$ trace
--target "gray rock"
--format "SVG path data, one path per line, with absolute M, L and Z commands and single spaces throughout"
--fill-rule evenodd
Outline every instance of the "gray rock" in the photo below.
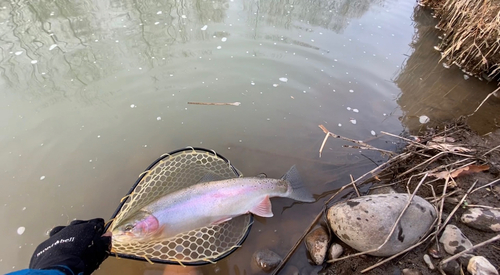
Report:
M 467 269 L 472 275 L 497 275 L 499 274 L 495 267 L 485 258 L 481 256 L 475 256 L 470 259 L 468 264 Z
M 423 274 L 419 271 L 418 270 L 405 268 L 405 269 L 402 270 L 402 274 L 405 275 L 421 275 Z
M 340 244 L 334 243 L 333 243 L 330 248 L 329 251 L 329 259 L 335 259 L 339 258 L 342 254 L 343 252 L 343 248 Z
M 348 200 L 333 206 L 328 209 L 327 218 L 335 234 L 344 242 L 355 249 L 363 252 L 377 248 L 383 243 L 389 234 L 398 217 L 408 201 L 410 195 L 402 193 L 378 195 L 369 195 L 358 198 Z M 414 244 L 426 233 L 436 217 L 436 212 L 434 207 L 421 197 L 415 196 L 399 222 L 397 227 L 386 245 L 377 251 L 368 254 L 376 256 L 388 256 L 393 255 L 409 247 Z
M 473 246 L 466 236 L 462 233 L 460 229 L 454 225 L 447 225 L 439 241 L 443 245 L 446 252 L 452 255 L 460 252 L 470 248 Z
M 483 231 L 490 232 L 500 232 L 500 212 L 499 210 L 479 208 L 470 208 L 466 211 L 465 211 L 461 217 L 461 221 L 469 226 Z
M 461 269 L 460 265 L 457 261 L 453 260 L 451 261 L 446 263 L 442 266 L 442 270 L 448 275 L 459 275 L 463 274 L 463 271 Z
M 433 264 L 429 255 L 428 254 L 424 254 L 423 259 L 425 263 L 426 263 L 429 268 L 429 269 L 434 270 L 435 268 L 434 264 Z
M 328 247 L 329 239 L 328 233 L 323 227 L 319 227 L 314 230 L 307 235 L 305 239 L 305 244 L 311 258 L 316 265 L 320 265 L 324 262 Z
M 253 255 L 253 259 L 254 261 L 257 265 L 259 267 L 263 270 L 268 272 L 272 270 L 278 266 L 282 260 L 282 259 L 279 255 L 272 251 L 268 249 L 263 249 L 256 251 Z

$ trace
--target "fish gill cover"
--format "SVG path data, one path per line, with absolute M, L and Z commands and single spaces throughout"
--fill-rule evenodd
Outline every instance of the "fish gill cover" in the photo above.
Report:
M 107 228 L 110 232 L 124 220 L 133 215 L 144 206 L 165 195 L 175 191 L 198 183 L 201 178 L 208 173 L 216 175 L 222 179 L 227 179 L 240 177 L 241 173 L 226 159 L 213 151 L 201 148 L 191 148 L 191 147 L 174 151 L 163 155 L 149 166 L 140 176 L 112 217 L 112 224 Z M 122 242 L 113 241 L 113 253 L 119 257 L 162 263 L 190 265 L 197 265 L 215 262 L 232 253 L 245 239 L 250 229 L 253 219 L 250 214 L 246 214 L 217 225 L 209 226 L 179 234 L 173 237 L 165 239 L 154 239 L 146 241 Z

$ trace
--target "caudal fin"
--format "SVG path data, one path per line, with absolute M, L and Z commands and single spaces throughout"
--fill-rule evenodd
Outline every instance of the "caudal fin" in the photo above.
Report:
M 303 184 L 302 180 L 295 165 L 293 165 L 285 175 L 283 175 L 282 179 L 288 181 L 292 187 L 292 191 L 290 195 L 288 195 L 288 197 L 298 201 L 307 202 L 314 202 L 315 200 L 312 195 L 306 188 Z

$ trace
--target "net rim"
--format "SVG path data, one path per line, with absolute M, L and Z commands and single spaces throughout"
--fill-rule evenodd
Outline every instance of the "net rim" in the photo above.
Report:
M 228 159 L 212 150 L 200 147 L 193 147 L 189 146 L 184 148 L 178 149 L 162 155 L 148 166 L 139 176 L 138 178 L 126 195 L 126 199 L 120 202 L 120 203 L 110 218 L 110 222 L 105 225 L 105 233 L 110 228 L 113 222 L 112 221 L 121 210 L 130 197 L 129 196 L 135 189 L 150 169 L 164 159 L 176 154 L 186 151 L 201 151 L 212 155 L 221 159 L 228 164 L 232 171 L 239 177 L 241 176 L 240 172 L 232 165 Z M 208 261 L 195 261 L 191 262 L 173 261 L 157 259 L 149 259 L 132 255 L 110 252 L 109 256 L 115 256 L 121 258 L 143 261 L 144 262 L 151 262 L 163 264 L 183 265 L 190 266 L 198 266 L 216 262 L 228 256 L 241 246 L 248 236 L 253 224 L 253 215 L 249 214 L 250 218 L 248 227 L 244 235 L 238 244 L 234 247 L 213 260 Z

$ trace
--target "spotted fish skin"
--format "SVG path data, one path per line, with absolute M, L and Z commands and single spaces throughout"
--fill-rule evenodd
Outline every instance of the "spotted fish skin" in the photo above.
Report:
M 218 224 L 229 220 L 237 216 L 249 213 L 264 217 L 273 217 L 272 208 L 269 198 L 276 197 L 285 197 L 304 202 L 311 202 L 315 201 L 312 195 L 304 186 L 295 166 L 292 166 L 288 172 L 280 179 L 250 177 L 211 181 L 207 181 L 205 176 L 200 183 L 170 193 L 152 202 L 124 221 L 113 229 L 114 241 L 148 240 L 153 237 L 170 238 L 180 233 L 203 227 Z

